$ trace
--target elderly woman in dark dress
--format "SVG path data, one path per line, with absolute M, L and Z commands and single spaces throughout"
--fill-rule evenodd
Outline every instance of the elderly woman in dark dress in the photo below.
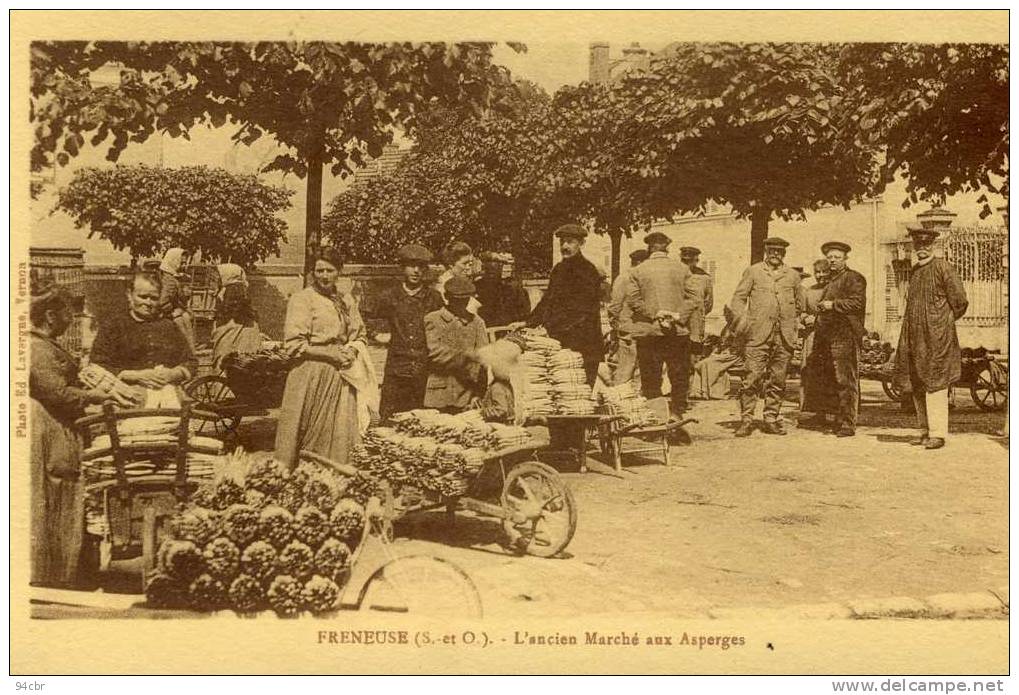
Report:
M 192 378 L 197 370 L 197 362 L 185 337 L 175 322 L 160 313 L 159 302 L 162 285 L 158 275 L 148 272 L 138 272 L 132 279 L 128 292 L 129 312 L 100 326 L 91 353 L 91 362 L 107 369 L 126 383 L 152 389 L 159 389 L 169 384 L 180 384 Z
M 288 303 L 284 332 L 285 344 L 301 361 L 288 375 L 278 422 L 276 438 L 276 455 L 278 460 L 291 468 L 295 467 L 301 450 L 308 450 L 342 464 L 347 463 L 351 451 L 360 441 L 361 433 L 378 413 L 379 390 L 373 369 L 368 359 L 364 324 L 353 297 L 337 288 L 337 282 L 343 263 L 338 251 L 325 247 L 319 251 L 313 270 L 312 284 L 292 295 Z
M 55 342 L 69 327 L 73 319 L 71 295 L 63 288 L 44 278 L 34 278 L 30 310 L 31 332 L 31 355 L 29 385 L 31 413 L 31 581 L 33 585 L 66 587 L 78 584 L 84 534 L 84 491 L 79 468 L 80 443 L 73 426 L 75 420 L 83 415 L 86 405 L 102 402 L 106 397 L 102 391 L 85 389 L 78 381 L 78 360 Z

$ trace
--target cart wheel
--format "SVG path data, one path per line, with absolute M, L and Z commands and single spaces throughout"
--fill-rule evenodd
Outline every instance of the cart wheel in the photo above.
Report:
M 882 387 L 887 397 L 893 401 L 897 402 L 901 401 L 902 394 L 900 390 L 896 388 L 891 380 L 882 380 Z
M 501 504 L 506 515 L 503 526 L 508 538 L 509 547 L 540 557 L 553 557 L 568 545 L 576 529 L 577 517 L 576 504 L 569 488 L 553 468 L 538 462 L 526 462 L 516 466 L 507 474 L 501 497 Z
M 359 610 L 406 613 L 456 619 L 479 619 L 483 616 L 480 594 L 470 577 L 455 565 L 438 557 L 422 555 L 411 555 L 394 559 L 374 572 L 360 592 L 358 606 Z
M 233 404 L 237 399 L 224 377 L 217 375 L 205 375 L 191 381 L 184 388 L 185 393 L 197 403 L 200 409 L 219 414 L 223 406 Z M 216 421 L 201 420 L 196 433 L 200 434 L 212 434 L 220 437 L 236 431 L 241 419 L 241 415 L 220 415 L 220 419 Z
M 976 376 L 970 387 L 970 392 L 973 402 L 981 409 L 987 411 L 1000 411 L 1006 406 L 1008 394 L 1007 384 L 996 381 L 993 377 L 989 368 L 983 368 Z

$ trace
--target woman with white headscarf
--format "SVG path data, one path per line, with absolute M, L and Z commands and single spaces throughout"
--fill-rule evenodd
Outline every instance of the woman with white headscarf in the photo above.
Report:
M 178 279 L 184 255 L 184 249 L 175 247 L 167 250 L 162 259 L 159 269 L 162 282 L 159 304 L 160 315 L 172 319 L 187 341 L 192 353 L 195 351 L 194 329 L 191 315 L 188 309 L 189 300 Z
M 261 346 L 261 334 L 257 320 L 257 316 L 251 305 L 245 273 L 240 266 L 233 264 L 223 264 L 218 266 L 221 288 L 219 292 L 215 317 L 216 326 L 212 333 L 213 349 L 213 366 L 219 370 L 223 358 L 232 353 L 256 352 Z

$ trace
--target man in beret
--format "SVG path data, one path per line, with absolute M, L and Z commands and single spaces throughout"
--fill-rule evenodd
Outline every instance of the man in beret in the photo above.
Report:
M 909 379 L 921 435 L 910 443 L 936 450 L 945 445 L 948 431 L 948 388 L 961 377 L 961 353 L 955 324 L 966 312 L 969 302 L 957 271 L 945 259 L 934 257 L 934 246 L 938 231 L 921 227 L 907 229 L 912 238 L 916 262 L 912 267 L 905 311 L 896 356 L 899 380 Z
M 797 339 L 799 314 L 805 309 L 801 275 L 783 262 L 789 242 L 777 237 L 770 237 L 764 241 L 764 261 L 751 265 L 743 274 L 730 303 L 738 333 L 745 339 L 744 365 L 747 371 L 741 391 L 741 423 L 734 434 L 738 437 L 746 437 L 753 433 L 757 400 L 763 395 L 764 406 L 762 431 L 768 434 L 785 435 L 780 418 L 780 409 L 785 389 L 787 368 Z
M 665 363 L 671 389 L 670 402 L 673 417 L 679 418 L 687 408 L 690 371 L 690 318 L 699 299 L 690 280 L 692 276 L 687 266 L 677 259 L 668 257 L 668 248 L 671 241 L 668 236 L 660 232 L 653 232 L 645 237 L 649 253 L 648 259 L 632 271 L 627 300 L 631 310 L 637 335 L 636 342 L 642 394 L 645 398 L 662 397 L 662 367 Z
M 559 240 L 562 259 L 552 270 L 548 287 L 541 300 L 532 312 L 528 322 L 532 326 L 544 326 L 550 337 L 559 341 L 563 347 L 582 354 L 588 384 L 593 385 L 597 377 L 598 367 L 604 355 L 601 321 L 602 274 L 581 252 L 588 231 L 576 224 L 566 224 L 557 229 L 555 235 Z
M 428 350 L 428 372 L 424 406 L 447 412 L 460 412 L 469 408 L 484 395 L 487 384 L 487 374 L 478 361 L 477 350 L 488 343 L 487 331 L 483 320 L 468 310 L 468 302 L 477 292 L 471 279 L 455 275 L 445 283 L 446 306 L 425 316 L 425 331 Z
M 526 291 L 520 282 L 511 277 L 503 278 L 504 254 L 484 251 L 481 255 L 483 274 L 475 283 L 480 306 L 476 313 L 484 320 L 487 327 L 503 327 L 527 320 L 531 310 L 530 301 Z
M 635 340 L 635 325 L 632 319 L 632 313 L 626 299 L 631 279 L 631 271 L 643 262 L 649 255 L 647 249 L 637 249 L 629 254 L 630 268 L 621 271 L 612 284 L 610 299 L 607 309 L 608 318 L 617 343 L 615 368 L 612 377 L 614 386 L 626 383 L 633 379 L 637 364 L 637 356 Z
M 851 247 L 844 242 L 831 241 L 822 245 L 821 251 L 829 263 L 829 277 L 817 308 L 818 313 L 815 329 L 814 348 L 818 360 L 830 364 L 834 375 L 835 399 L 837 410 L 833 431 L 840 437 L 855 436 L 859 399 L 859 353 L 863 336 L 866 301 L 866 281 L 862 274 L 847 267 L 847 260 Z
M 439 293 L 425 281 L 433 255 L 427 248 L 414 244 L 401 247 L 397 253 L 402 275 L 401 280 L 393 283 L 376 296 L 365 301 L 365 318 L 384 321 L 390 334 L 381 393 L 380 416 L 386 418 L 394 413 L 423 407 L 427 379 L 428 349 L 426 341 L 424 319 L 427 314 L 443 307 L 443 300 Z
M 713 282 L 711 276 L 704 270 L 698 266 L 701 250 L 691 246 L 685 246 L 680 249 L 680 260 L 688 267 L 691 273 L 690 282 L 696 292 L 697 298 L 689 325 L 690 335 L 691 364 L 695 364 L 700 358 L 703 352 L 703 343 L 705 335 L 705 319 L 713 307 Z

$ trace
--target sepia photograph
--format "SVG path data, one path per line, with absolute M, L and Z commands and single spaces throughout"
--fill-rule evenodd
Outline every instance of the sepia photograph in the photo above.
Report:
M 809 674 L 972 674 L 968 690 L 997 692 L 1009 670 L 1009 52 L 1007 11 L 161 11 L 11 12 L 11 674 Z M 861 679 L 823 686 L 855 691 Z

